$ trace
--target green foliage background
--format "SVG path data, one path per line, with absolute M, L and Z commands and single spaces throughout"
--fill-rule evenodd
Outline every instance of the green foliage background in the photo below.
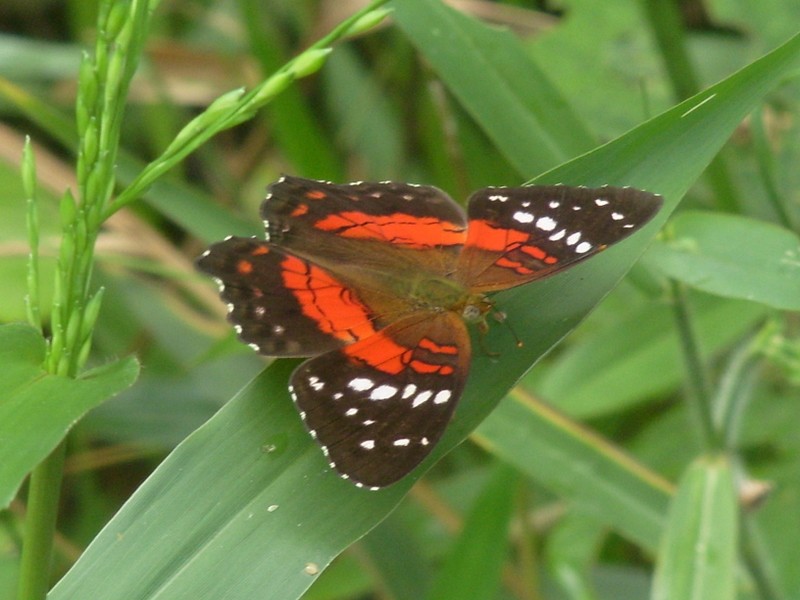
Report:
M 684 2 L 707 10 L 706 20 L 659 0 L 565 0 L 546 13 L 525 2 L 486 2 L 458 12 L 432 0 L 390 1 L 391 19 L 348 38 L 350 3 L 240 0 L 236 2 L 119 2 L 9 3 L 0 10 L 0 137 L 0 278 L 0 499 L 0 598 L 31 598 L 37 576 L 51 600 L 215 598 L 568 598 L 794 598 L 800 596 L 797 535 L 800 530 L 799 421 L 800 195 L 798 115 L 800 58 L 800 10 L 794 0 Z M 517 350 L 506 328 L 494 327 L 483 343 L 501 354 L 498 362 L 479 353 L 458 415 L 431 459 L 409 479 L 376 494 L 357 490 L 331 473 L 292 408 L 284 385 L 296 361 L 269 364 L 233 339 L 212 285 L 193 271 L 192 262 L 208 242 L 233 234 L 261 234 L 256 212 L 266 186 L 283 172 L 338 181 L 398 179 L 435 184 L 460 199 L 477 187 L 537 182 L 632 185 L 664 194 L 666 208 L 643 233 L 561 276 L 497 296 L 524 348 Z M 59 328 L 49 306 L 65 292 L 53 284 L 71 206 L 62 195 L 70 187 L 79 207 L 93 191 L 81 174 L 95 151 L 82 104 L 91 95 L 81 52 L 96 53 L 106 35 L 109 52 L 143 53 L 129 90 L 103 104 L 122 140 L 114 152 L 116 189 L 102 211 L 89 293 L 84 330 L 93 341 L 87 364 L 63 372 L 27 310 L 29 242 L 39 243 L 39 301 L 45 339 Z M 47 521 L 23 480 L 38 463 L 62 473 L 52 450 L 66 447 L 52 572 L 21 569 L 20 552 L 32 543 L 31 524 Z M 19 160 L 28 134 L 37 163 Z M 36 236 L 25 230 L 34 213 Z M 98 29 L 96 17 L 114 7 Z M 128 41 L 109 32 L 133 32 Z

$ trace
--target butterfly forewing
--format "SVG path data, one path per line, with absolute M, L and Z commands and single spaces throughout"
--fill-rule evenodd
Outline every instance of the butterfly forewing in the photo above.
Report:
M 265 242 L 250 238 L 231 237 L 210 247 L 197 262 L 198 268 L 216 278 L 220 284 L 220 295 L 229 308 L 228 318 L 234 325 L 241 339 L 263 354 L 270 356 L 308 356 L 326 351 L 374 334 L 374 316 L 353 290 L 347 288 L 326 271 L 302 259 L 279 251 Z
M 333 467 L 357 484 L 372 488 L 389 485 L 407 474 L 428 455 L 444 431 L 463 389 L 469 369 L 470 347 L 465 322 L 451 312 L 417 314 L 389 326 L 376 335 L 336 351 L 325 353 L 300 365 L 291 377 L 293 397 L 307 427 L 320 444 Z
M 603 187 L 594 189 L 559 185 L 555 186 L 531 186 L 512 188 L 489 188 L 477 191 L 470 197 L 468 209 L 469 224 L 467 240 L 459 261 L 457 278 L 475 291 L 491 291 L 505 289 L 553 274 L 590 257 L 631 234 L 652 218 L 661 206 L 661 196 L 630 188 Z
M 439 273 L 453 269 L 466 236 L 466 216 L 462 208 L 443 192 L 435 187 L 388 182 L 382 183 L 356 183 L 340 185 L 285 176 L 270 187 L 269 195 L 260 208 L 270 243 L 335 270 L 357 261 L 361 271 L 380 271 L 397 274 L 409 269 L 423 269 Z

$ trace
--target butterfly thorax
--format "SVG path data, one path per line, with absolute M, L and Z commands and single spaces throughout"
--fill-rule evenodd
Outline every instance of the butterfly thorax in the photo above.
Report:
M 484 316 L 493 306 L 493 302 L 484 295 L 479 293 L 473 293 L 461 283 L 451 278 L 434 276 L 427 274 L 422 274 L 412 279 L 409 297 L 415 308 L 437 312 L 446 310 L 458 313 L 466 322 L 477 322 L 482 321 Z

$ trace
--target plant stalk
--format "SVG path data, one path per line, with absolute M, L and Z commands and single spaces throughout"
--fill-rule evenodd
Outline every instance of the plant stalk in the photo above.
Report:
M 30 476 L 24 537 L 20 565 L 18 592 L 17 600 L 44 600 L 48 592 L 53 550 L 53 540 L 56 527 L 66 443 L 62 441 L 45 460 L 32 471 Z
M 722 441 L 718 431 L 715 427 L 711 408 L 712 388 L 703 364 L 699 343 L 690 312 L 689 304 L 686 292 L 682 284 L 673 280 L 670 283 L 672 301 L 678 333 L 687 373 L 687 384 L 688 388 L 687 399 L 689 409 L 698 431 L 702 446 L 707 454 L 715 454 L 722 450 Z

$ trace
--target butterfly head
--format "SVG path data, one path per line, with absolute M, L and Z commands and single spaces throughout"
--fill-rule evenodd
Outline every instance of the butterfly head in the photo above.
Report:
M 487 327 L 486 322 L 486 315 L 494 309 L 494 301 L 482 294 L 469 294 L 464 300 L 462 305 L 459 306 L 461 316 L 467 323 L 476 323 L 482 328 Z

